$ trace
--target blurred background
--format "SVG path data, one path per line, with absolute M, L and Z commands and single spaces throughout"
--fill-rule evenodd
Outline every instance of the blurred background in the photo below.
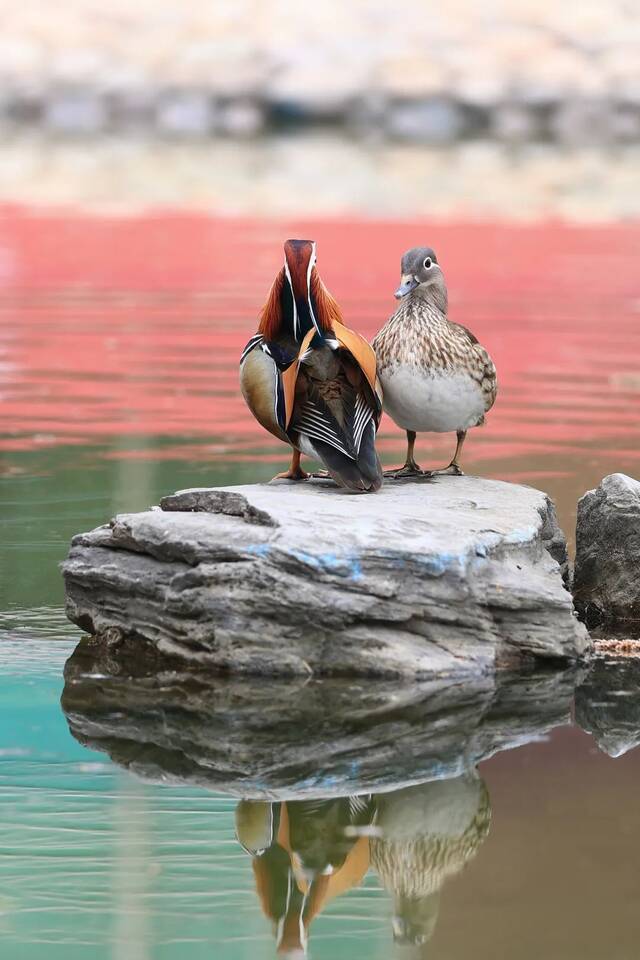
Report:
M 19 958 L 96 957 L 210 957 L 225 935 L 224 957 L 273 956 L 272 936 L 259 912 L 249 867 L 233 839 L 232 804 L 226 798 L 139 784 L 72 740 L 58 706 L 62 670 L 80 635 L 65 620 L 59 566 L 72 535 L 106 521 L 117 511 L 142 509 L 179 487 L 267 480 L 287 463 L 287 450 L 254 422 L 239 396 L 237 366 L 290 236 L 316 238 L 322 277 L 343 306 L 347 323 L 372 338 L 393 309 L 401 254 L 416 243 L 435 247 L 449 284 L 451 317 L 472 329 L 496 360 L 501 391 L 486 424 L 466 441 L 465 468 L 471 473 L 534 484 L 552 494 L 571 544 L 577 497 L 611 471 L 640 475 L 640 8 L 638 0 L 484 0 L 395 6 L 386 1 L 174 0 L 0 1 L 0 647 L 2 679 L 0 935 Z M 595 762 L 588 737 L 571 730 L 549 751 L 537 744 L 488 764 L 496 824 L 475 866 L 451 889 L 440 926 L 442 956 L 495 956 L 498 929 L 503 955 L 576 957 L 635 956 L 637 937 L 636 881 L 619 865 L 632 846 L 634 756 L 617 765 L 618 787 L 608 758 Z M 333 956 L 350 930 L 371 956 L 389 957 L 389 917 L 381 914 L 382 891 L 371 878 L 339 904 L 318 931 L 317 955 Z M 422 466 L 440 466 L 451 457 L 452 437 L 420 437 L 417 453 Z M 378 440 L 384 463 L 402 462 L 404 435 L 385 417 Z M 203 927 L 193 928 L 187 910 L 201 904 Z M 565 915 L 568 889 L 578 890 Z
M 166 206 L 242 215 L 330 215 L 356 213 L 367 216 L 503 216 L 518 220 L 554 216 L 590 221 L 638 215 L 638 141 L 640 134 L 640 11 L 636 0 L 588 0 L 573 6 L 545 0 L 453 0 L 445 5 L 394 11 L 385 0 L 326 0 L 306 7 L 292 0 L 206 0 L 202 2 L 66 0 L 54 8 L 40 0 L 27 0 L 19 5 L 0 0 L 0 102 L 3 142 L 0 158 L 0 198 L 30 204 L 83 204 L 93 209 L 122 210 Z

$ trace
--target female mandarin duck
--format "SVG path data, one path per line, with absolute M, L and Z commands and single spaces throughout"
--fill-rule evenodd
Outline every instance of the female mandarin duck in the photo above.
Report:
M 496 369 L 489 355 L 470 331 L 447 318 L 447 290 L 443 273 L 434 251 L 427 247 L 416 247 L 404 254 L 401 263 L 401 284 L 395 294 L 401 304 L 372 342 L 377 356 L 378 371 L 384 392 L 384 408 L 398 425 L 406 430 L 408 444 L 406 462 L 400 470 L 390 471 L 389 476 L 432 475 L 462 475 L 459 459 L 468 428 L 483 424 L 485 415 L 494 403 L 497 391 Z M 448 466 L 441 470 L 423 471 L 414 460 L 414 446 L 417 432 L 447 432 L 455 430 L 457 435 L 456 451 Z
M 460 872 L 477 853 L 489 831 L 491 816 L 491 804 L 486 786 L 474 769 L 453 779 L 433 781 L 379 795 L 377 799 L 377 816 L 378 834 L 371 839 L 371 862 L 385 888 L 394 896 L 393 936 L 396 943 L 418 947 L 431 940 L 438 917 L 440 891 L 446 879 Z
M 258 331 L 244 349 L 240 363 L 240 377 L 242 393 L 253 415 L 264 428 L 294 448 L 289 471 L 277 476 L 293 480 L 303 480 L 308 476 L 300 467 L 301 452 L 322 462 L 338 484 L 356 491 L 377 491 L 382 483 L 382 472 L 375 448 L 375 436 L 382 410 L 375 355 L 368 342 L 344 325 L 340 309 L 321 281 L 316 265 L 315 242 L 303 240 L 288 240 L 284 245 L 285 263 L 275 280 L 261 314 Z

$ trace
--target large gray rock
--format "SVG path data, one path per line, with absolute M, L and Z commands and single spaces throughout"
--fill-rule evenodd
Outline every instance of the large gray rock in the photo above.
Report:
M 576 659 L 588 645 L 586 630 L 574 617 L 571 597 L 564 587 L 567 549 L 550 500 L 538 490 L 495 481 L 447 477 L 424 483 L 390 483 L 376 496 L 353 496 L 327 483 L 253 485 L 222 490 L 188 491 L 163 500 L 164 509 L 117 516 L 109 525 L 75 537 L 64 570 L 69 618 L 89 632 L 115 640 L 132 634 L 151 642 L 160 653 L 190 658 L 224 670 L 275 675 L 423 676 L 484 671 L 527 658 Z
M 588 622 L 633 620 L 640 621 L 640 482 L 618 472 L 604 478 L 597 488 L 586 493 L 578 503 L 576 538 L 576 560 L 574 582 L 574 595 L 576 606 Z

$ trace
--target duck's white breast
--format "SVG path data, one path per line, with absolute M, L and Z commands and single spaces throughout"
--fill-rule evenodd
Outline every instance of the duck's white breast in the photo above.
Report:
M 464 371 L 428 372 L 412 366 L 397 366 L 380 374 L 384 395 L 384 408 L 401 428 L 418 432 L 446 432 L 466 429 L 478 423 L 485 412 L 485 403 L 480 384 Z

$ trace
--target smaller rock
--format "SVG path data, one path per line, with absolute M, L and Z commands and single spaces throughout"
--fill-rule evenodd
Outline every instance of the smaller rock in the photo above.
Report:
M 619 473 L 605 477 L 597 488 L 586 493 L 578 503 L 576 538 L 576 559 L 574 583 L 574 600 L 577 609 L 588 623 L 596 623 L 605 621 L 640 620 L 640 482 Z
M 239 517 L 250 523 L 275 527 L 280 525 L 266 511 L 253 507 L 244 496 L 235 492 L 203 488 L 195 488 L 180 491 L 161 499 L 160 506 L 161 510 L 169 512 L 202 512 Z

